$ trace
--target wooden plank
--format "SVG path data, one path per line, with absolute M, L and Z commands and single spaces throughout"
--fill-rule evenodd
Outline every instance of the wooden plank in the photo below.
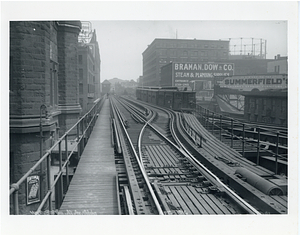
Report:
M 174 157 L 173 155 L 174 151 L 173 151 L 168 147 L 170 146 L 165 145 L 167 146 L 162 146 L 161 149 L 162 153 L 163 152 L 165 156 L 168 160 L 169 165 L 174 166 L 176 166 L 177 165 L 176 160 L 177 162 L 177 157 Z
M 286 208 L 287 208 L 287 197 L 285 196 L 286 197 L 278 196 L 270 196 L 280 204 Z
M 97 121 L 96 122 L 92 133 L 82 155 L 61 207 L 59 212 L 76 211 L 81 211 L 90 210 L 99 214 L 118 214 L 117 191 L 116 180 L 115 180 L 117 172 L 116 171 L 113 148 L 111 147 L 110 138 L 107 137 L 111 135 L 109 116 L 110 114 L 109 100 L 106 100 L 103 106 Z
M 225 214 L 218 206 L 216 202 L 217 202 L 217 200 L 215 197 L 213 200 L 207 195 L 209 194 L 202 194 L 203 199 L 206 200 L 206 201 L 215 212 L 217 214 Z
M 191 210 L 189 208 L 186 204 L 182 199 L 181 197 L 175 188 L 175 186 L 169 186 L 169 188 L 176 199 L 181 208 L 183 209 L 184 213 L 191 214 L 192 214 Z
M 156 150 L 155 146 L 151 146 L 151 151 L 152 149 L 153 156 L 158 162 L 160 167 L 162 167 L 166 166 L 164 159 L 164 158 L 159 157 L 161 156 L 161 155 L 157 149 Z
M 187 193 L 188 193 L 190 198 L 196 206 L 200 212 L 200 214 L 208 214 L 208 212 L 206 210 L 198 200 L 196 194 L 197 196 L 197 193 L 195 189 L 191 186 L 187 186 L 186 189 Z
M 198 210 L 190 199 L 189 197 L 183 189 L 183 188 L 187 186 L 177 186 L 175 187 L 178 192 L 184 201 L 186 203 L 192 214 L 200 214 L 200 210 Z
M 148 146 L 148 148 L 150 156 L 154 163 L 154 166 L 162 166 L 162 163 L 160 159 L 158 158 L 157 158 L 156 154 L 153 149 L 152 146 Z
M 155 147 L 157 151 L 160 156 L 163 156 L 164 162 L 165 165 L 172 166 L 176 166 L 176 164 L 172 164 L 174 163 L 169 159 L 169 152 L 168 154 L 165 150 L 164 152 L 164 145 L 160 146 L 155 146 Z
M 204 199 L 203 200 L 202 194 L 195 192 L 197 191 L 192 190 L 191 192 L 199 202 L 202 206 L 207 212 L 209 214 L 216 214 L 207 203 Z

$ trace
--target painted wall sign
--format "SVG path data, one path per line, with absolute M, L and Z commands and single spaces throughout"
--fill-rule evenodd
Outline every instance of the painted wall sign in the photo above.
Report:
M 234 64 L 232 63 L 174 63 L 174 70 L 175 78 L 190 78 L 188 79 L 193 80 L 196 78 L 213 78 L 217 76 L 226 76 L 224 77 L 233 76 L 234 74 Z
M 228 88 L 235 89 L 243 91 L 252 91 L 253 89 L 257 89 L 261 91 L 269 89 L 286 89 L 288 85 L 288 80 L 286 75 L 251 75 L 247 76 L 237 76 L 226 78 L 221 82 L 220 83 L 220 88 Z
M 234 63 L 218 63 L 214 62 L 208 63 L 193 63 L 189 62 L 183 63 L 179 63 L 173 62 L 173 85 L 180 87 L 189 87 L 193 89 L 195 81 L 214 81 L 215 78 L 222 77 L 229 77 L 234 75 Z
M 35 203 L 40 201 L 40 176 L 36 175 L 32 175 L 32 176 L 27 177 L 26 187 L 27 197 L 27 205 Z

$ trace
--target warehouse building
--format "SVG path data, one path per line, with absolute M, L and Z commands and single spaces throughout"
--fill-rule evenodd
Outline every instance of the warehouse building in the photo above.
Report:
M 202 62 L 226 60 L 228 59 L 229 51 L 229 41 L 215 40 L 208 40 L 186 39 L 155 39 L 147 48 L 142 54 L 143 58 L 143 77 L 142 81 L 143 86 L 160 86 L 160 71 L 161 67 L 172 62 Z

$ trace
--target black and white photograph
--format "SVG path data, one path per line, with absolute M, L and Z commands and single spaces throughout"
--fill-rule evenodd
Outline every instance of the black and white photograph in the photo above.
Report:
M 63 233 L 130 234 L 199 234 L 293 234 L 298 232 L 298 93 L 298 2 L 201 2 L 164 1 L 150 2 L 103 1 L 85 2 L 25 2 L 1 2 L 1 28 L 2 94 L 1 123 L 3 132 L 1 144 L 1 214 L 4 234 L 24 233 L 24 226 L 38 226 L 36 233 Z M 53 230 L 48 228 L 48 222 L 58 225 Z

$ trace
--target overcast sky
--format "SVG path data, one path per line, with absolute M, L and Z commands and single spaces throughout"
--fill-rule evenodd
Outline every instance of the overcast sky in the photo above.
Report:
M 117 20 L 111 21 L 103 20 L 101 21 L 91 21 L 93 29 L 96 29 L 97 38 L 100 47 L 101 65 L 101 81 L 115 77 L 128 80 L 132 79 L 136 80 L 143 73 L 142 68 L 142 53 L 155 38 L 167 38 L 172 39 L 176 38 L 176 30 L 178 39 L 192 39 L 215 40 L 231 38 L 232 43 L 240 45 L 240 38 L 251 43 L 251 38 L 255 38 L 254 42 L 259 43 L 259 39 L 267 40 L 267 58 L 270 59 L 279 54 L 283 56 L 287 55 L 287 21 L 238 21 L 240 20 L 232 21 L 191 21 L 184 20 L 180 21 L 134 20 Z
M 155 38 L 176 38 L 176 30 L 178 39 L 198 39 L 215 40 L 233 38 L 255 38 L 267 40 L 267 58 L 274 58 L 278 53 L 286 57 L 288 49 L 288 36 L 287 32 L 292 33 L 296 26 L 297 11 L 291 11 L 297 8 L 292 3 L 269 1 L 264 2 L 252 1 L 237 1 L 233 2 L 221 1 L 212 1 L 208 2 L 200 1 L 101 1 L 86 2 L 76 1 L 63 2 L 59 1 L 43 2 L 23 2 L 16 4 L 9 2 L 2 3 L 2 19 L 7 20 L 72 20 L 91 21 L 93 27 L 96 31 L 100 48 L 101 64 L 101 82 L 115 77 L 126 80 L 137 79 L 142 73 L 142 53 Z M 290 52 L 297 52 L 294 46 Z

